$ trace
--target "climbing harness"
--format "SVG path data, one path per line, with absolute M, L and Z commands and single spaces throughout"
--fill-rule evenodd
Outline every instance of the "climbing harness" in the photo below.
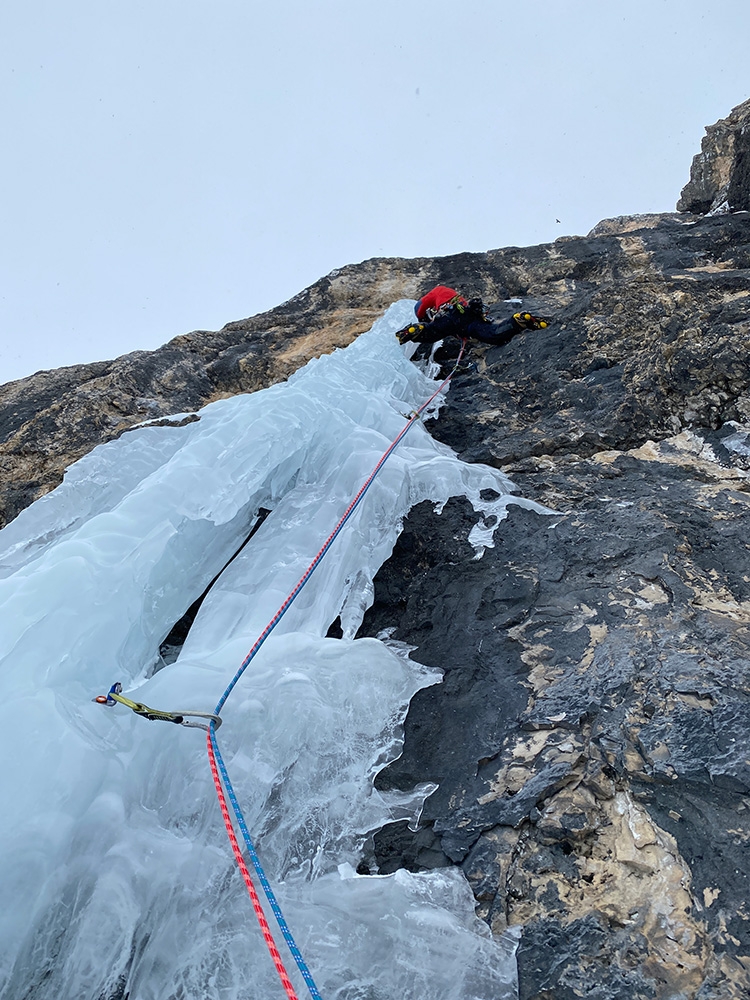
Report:
M 466 312 L 467 302 L 461 295 L 457 293 L 450 299 L 442 303 L 437 309 L 427 308 L 427 316 L 430 322 L 434 321 L 437 317 L 447 315 L 455 309 L 462 315 Z
M 202 728 L 207 731 L 207 754 L 221 812 L 232 850 L 244 881 L 265 942 L 289 1000 L 299 1000 L 275 942 L 233 826 L 226 800 L 228 796 L 250 860 L 284 939 L 306 984 L 312 1000 L 322 1000 L 311 973 L 293 937 L 256 852 L 242 811 L 217 742 L 216 732 L 221 724 L 220 712 L 239 680 L 266 640 L 288 610 L 360 503 L 387 460 L 412 426 L 447 385 L 458 369 L 468 342 L 463 338 L 460 352 L 451 371 L 427 400 L 411 413 L 405 425 L 383 454 L 307 569 L 253 645 L 219 700 L 213 713 L 183 712 L 163 712 L 123 697 L 120 683 L 114 684 L 107 695 L 101 695 L 94 699 L 98 703 L 111 706 L 118 702 L 147 719 L 174 722 L 182 725 Z M 186 722 L 184 716 L 207 718 L 208 725 Z
M 121 682 L 115 682 L 106 695 L 100 695 L 93 699 L 96 703 L 111 707 L 119 703 L 132 710 L 135 714 L 152 721 L 166 721 L 192 728 L 199 728 L 207 731 L 209 727 L 205 724 L 187 721 L 185 717 L 207 719 L 218 729 L 222 722 L 220 716 L 210 713 L 191 711 L 180 711 L 174 712 L 164 711 L 152 708 L 142 703 L 134 701 L 122 695 L 122 686 Z

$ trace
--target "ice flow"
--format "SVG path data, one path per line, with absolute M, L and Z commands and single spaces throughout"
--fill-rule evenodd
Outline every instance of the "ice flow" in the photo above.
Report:
M 410 319 L 412 303 L 403 300 L 349 347 L 312 361 L 283 384 L 208 405 L 185 426 L 142 426 L 95 450 L 70 468 L 62 484 L 0 532 L 0 738 L 4 745 L 4 810 L 0 825 L 0 995 L 6 997 L 164 1000 L 193 997 L 266 998 L 284 995 L 258 932 L 224 832 L 199 731 L 139 719 L 123 708 L 105 709 L 90 700 L 119 679 L 128 694 L 157 708 L 211 710 L 253 642 L 290 592 L 409 413 L 432 393 L 436 385 L 405 358 L 392 333 Z M 375 877 L 354 874 L 366 835 L 391 818 L 415 817 L 429 788 L 389 797 L 373 789 L 373 775 L 399 752 L 399 729 L 411 696 L 440 676 L 378 640 L 353 638 L 372 597 L 372 578 L 391 552 L 406 512 L 423 499 L 442 504 L 452 495 L 466 495 L 478 510 L 503 516 L 512 486 L 497 470 L 462 463 L 417 422 L 384 467 L 354 516 L 238 685 L 223 710 L 220 745 L 263 863 L 324 998 L 487 1000 L 515 995 L 513 940 L 494 941 L 473 912 L 473 898 L 459 870 Z M 245 541 L 262 507 L 273 512 L 213 585 L 176 661 L 165 667 L 158 650 L 168 631 Z M 324 638 L 339 615 L 345 638 Z M 474 544 L 492 544 L 490 530 L 478 531 Z M 492 503 L 480 500 L 487 487 L 502 495 Z

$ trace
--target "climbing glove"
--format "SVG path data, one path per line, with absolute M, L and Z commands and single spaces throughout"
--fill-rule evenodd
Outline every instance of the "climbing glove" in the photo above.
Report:
M 418 335 L 424 328 L 424 324 L 415 323 L 396 332 L 396 337 L 402 345 L 408 342 L 415 340 Z
M 527 312 L 520 312 L 513 315 L 513 321 L 519 330 L 526 330 L 531 329 L 535 330 L 547 328 L 551 321 L 549 319 L 535 316 Z

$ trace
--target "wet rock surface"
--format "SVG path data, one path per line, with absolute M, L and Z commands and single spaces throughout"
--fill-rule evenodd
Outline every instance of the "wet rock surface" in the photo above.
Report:
M 547 516 L 514 505 L 495 533 L 495 546 L 476 559 L 467 537 L 478 518 L 466 500 L 453 499 L 439 515 L 425 504 L 411 512 L 390 562 L 381 570 L 362 634 L 388 634 L 415 647 L 412 657 L 445 670 L 444 684 L 420 691 L 409 708 L 404 754 L 378 777 L 383 788 L 434 780 L 440 787 L 427 802 L 416 836 L 402 825 L 376 835 L 371 864 L 386 871 L 401 863 L 417 870 L 441 863 L 441 854 L 465 870 L 485 918 L 496 933 L 512 923 L 524 925 L 518 957 L 522 997 L 736 997 L 750 994 L 750 910 L 748 906 L 750 819 L 750 426 L 747 409 L 750 346 L 748 244 L 750 217 L 743 215 L 684 222 L 670 217 L 623 240 L 604 236 L 565 251 L 590 265 L 552 327 L 517 337 L 506 347 L 472 349 L 476 371 L 458 378 L 431 432 L 471 461 L 485 462 L 510 474 L 521 495 L 547 506 Z M 736 275 L 725 289 L 720 246 L 726 246 Z M 544 308 L 548 302 L 531 287 L 523 305 Z
M 361 635 L 386 635 L 412 646 L 414 659 L 443 669 L 443 682 L 416 694 L 406 720 L 404 753 L 376 779 L 382 789 L 435 782 L 416 831 L 397 823 L 376 833 L 361 870 L 386 872 L 460 864 L 475 892 L 479 912 L 496 934 L 513 924 L 523 927 L 518 953 L 521 1000 L 686 998 L 718 1000 L 750 996 L 750 419 L 750 213 L 712 210 L 718 191 L 705 186 L 702 194 L 683 193 L 682 212 L 604 220 L 585 238 L 563 238 L 550 245 L 436 259 L 368 261 L 333 273 L 275 310 L 225 327 L 178 337 L 160 350 L 32 376 L 0 388 L 1 525 L 59 482 L 65 467 L 94 446 L 147 419 L 194 420 L 193 410 L 216 398 L 263 387 L 284 378 L 309 358 L 352 341 L 395 299 L 416 296 L 438 281 L 484 297 L 499 317 L 523 307 L 555 317 L 552 327 L 518 336 L 503 348 L 472 347 L 473 370 L 457 378 L 431 431 L 466 459 L 507 471 L 521 496 L 542 503 L 548 514 L 513 505 L 479 560 L 467 539 L 479 517 L 465 499 L 453 498 L 438 515 L 428 503 L 412 510 L 390 560 L 381 570 Z M 727 191 L 744 191 L 744 118 L 739 114 L 715 125 L 732 151 L 714 169 Z
M 427 504 L 412 512 L 391 561 L 376 580 L 376 601 L 364 625 L 368 635 L 397 627 L 392 637 L 416 646 L 413 657 L 446 670 L 444 683 L 418 693 L 407 717 L 404 755 L 379 776 L 382 787 L 434 780 L 440 788 L 426 803 L 421 823 L 435 834 L 384 831 L 375 838 L 374 862 L 386 870 L 400 861 L 415 870 L 441 863 L 440 852 L 462 866 L 476 893 L 481 912 L 496 932 L 516 922 L 525 926 L 518 958 L 523 996 L 619 996 L 740 996 L 747 987 L 748 922 L 750 731 L 747 726 L 750 630 L 747 462 L 720 464 L 706 458 L 713 449 L 693 432 L 635 452 L 541 461 L 542 470 L 514 475 L 521 494 L 550 502 L 569 484 L 567 507 L 547 516 L 513 506 L 495 533 L 496 544 L 477 561 L 466 537 L 477 517 L 465 500 L 452 500 L 439 516 Z

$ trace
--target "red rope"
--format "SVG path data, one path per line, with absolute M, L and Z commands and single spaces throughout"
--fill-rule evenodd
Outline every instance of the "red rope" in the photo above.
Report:
M 209 732 L 207 740 L 208 755 L 222 815 L 236 861 L 246 885 L 263 937 L 289 1000 L 299 1000 L 287 973 L 268 924 L 249 871 L 245 862 L 235 834 L 219 776 Z

